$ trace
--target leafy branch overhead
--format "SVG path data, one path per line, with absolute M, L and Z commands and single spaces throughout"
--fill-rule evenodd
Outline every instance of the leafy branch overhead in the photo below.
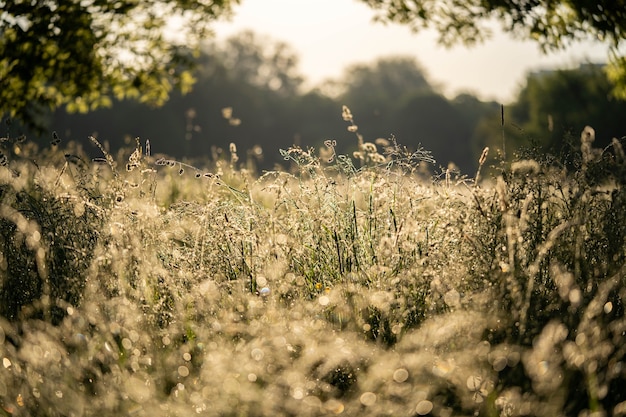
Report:
M 591 2 L 587 0 L 361 0 L 379 12 L 376 20 L 406 24 L 416 31 L 429 28 L 435 29 L 439 34 L 439 40 L 443 45 L 450 46 L 459 42 L 469 46 L 479 43 L 489 38 L 493 34 L 490 24 L 496 19 L 501 25 L 503 30 L 510 33 L 517 38 L 536 41 L 544 52 L 564 49 L 576 41 L 594 39 L 606 42 L 610 50 L 607 71 L 615 86 L 614 95 L 626 99 L 626 60 L 620 53 L 626 34 L 626 2 L 622 0 L 603 0 Z
M 173 88 L 188 90 L 193 83 L 188 57 L 209 33 L 211 23 L 218 18 L 230 15 L 232 6 L 239 0 L 159 0 L 147 2 L 124 0 L 112 2 L 105 0 L 50 0 L 46 1 L 0 0 L 0 114 L 9 114 L 31 125 L 36 124 L 43 109 L 67 106 L 68 110 L 84 112 L 100 107 L 110 106 L 113 98 L 120 99 L 128 98 L 155 105 L 164 104 Z

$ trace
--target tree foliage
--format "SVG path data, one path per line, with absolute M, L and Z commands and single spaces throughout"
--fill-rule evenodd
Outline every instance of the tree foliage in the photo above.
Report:
M 470 142 L 473 128 L 483 116 L 492 110 L 489 105 L 476 99 L 470 100 L 461 96 L 458 100 L 450 101 L 437 91 L 437 86 L 432 85 L 418 61 L 410 57 L 399 56 L 382 58 L 368 65 L 358 64 L 348 68 L 342 78 L 336 83 L 342 93 L 338 97 L 340 102 L 350 108 L 365 139 L 372 141 L 377 138 L 388 138 L 392 135 L 402 144 L 414 149 L 421 145 L 433 153 L 437 163 L 445 167 L 451 162 L 460 167 L 464 173 L 475 168 L 474 153 L 480 154 L 481 150 L 474 150 Z
M 204 46 L 204 56 L 211 59 L 200 64 L 202 71 L 206 72 L 215 71 L 218 64 L 226 72 L 229 78 L 264 88 L 268 88 L 285 96 L 296 94 L 302 83 L 303 79 L 298 70 L 299 58 L 296 53 L 287 43 L 261 36 L 248 30 L 227 39 L 224 45 L 219 45 L 215 43 L 209 43 Z
M 415 58 L 402 56 L 393 56 L 380 58 L 372 63 L 364 64 L 354 64 L 346 69 L 341 79 L 333 82 L 333 89 L 338 92 L 339 101 L 349 106 L 353 113 L 361 118 L 366 117 L 384 118 L 396 110 L 399 104 L 403 102 L 406 97 L 416 94 L 432 93 L 435 88 L 429 83 L 426 73 Z
M 237 144 L 242 162 L 252 159 L 258 169 L 270 169 L 277 163 L 283 161 L 277 149 L 286 149 L 295 143 L 304 146 L 320 146 L 327 135 L 345 130 L 345 124 L 340 116 L 341 106 L 330 98 L 315 92 L 304 93 L 300 88 L 302 77 L 298 71 L 296 54 L 284 43 L 243 31 L 223 41 L 207 41 L 201 46 L 199 56 L 193 58 L 196 81 L 193 90 L 184 95 L 174 90 L 170 98 L 163 106 L 155 108 L 133 100 L 113 100 L 112 108 L 103 108 L 84 114 L 68 114 L 64 108 L 59 109 L 50 117 L 53 121 L 51 128 L 55 129 L 63 140 L 83 141 L 88 135 L 93 135 L 116 150 L 125 145 L 124 138 L 150 139 L 152 151 L 178 158 L 202 158 L 205 162 L 208 156 L 227 157 L 224 152 L 232 141 Z M 43 145 L 49 143 L 49 132 L 39 141 Z M 253 151 L 249 158 L 245 156 L 247 151 Z M 352 139 L 352 135 L 345 131 L 345 136 Z
M 583 64 L 577 68 L 539 71 L 529 73 L 513 104 L 505 107 L 503 115 L 499 105 L 492 109 L 491 113 L 474 125 L 474 133 L 471 141 L 475 150 L 487 146 L 491 149 L 490 155 L 499 153 L 510 161 L 526 151 L 538 151 L 562 159 L 567 159 L 570 152 L 580 152 L 580 136 L 585 126 L 591 126 L 595 131 L 594 148 L 604 149 L 611 145 L 613 138 L 619 139 L 626 137 L 626 127 L 623 122 L 623 116 L 626 112 L 626 102 L 614 98 L 611 93 L 613 87 L 607 76 L 604 66 L 595 64 Z
M 156 105 L 163 104 L 174 87 L 188 91 L 194 80 L 187 68 L 189 53 L 209 34 L 210 25 L 215 19 L 230 13 L 231 6 L 239 0 L 157 0 L 146 2 L 134 0 L 109 1 L 105 0 L 44 0 L 40 1 L 20 0 L 0 0 L 0 114 L 8 114 L 32 126 L 40 123 L 39 117 L 44 109 L 65 106 L 71 111 L 85 112 L 100 107 L 110 106 L 113 98 L 120 99 L 129 98 Z
M 414 58 L 402 56 L 382 58 L 371 64 L 355 64 L 348 68 L 343 77 L 340 87 L 344 94 L 344 98 L 351 98 L 351 96 L 358 95 L 358 100 L 369 99 L 365 101 L 375 102 L 381 100 L 397 99 L 407 93 L 422 92 L 432 92 L 433 88 L 428 81 L 424 70 Z
M 535 40 L 544 52 L 562 49 L 576 41 L 588 39 L 596 39 L 607 42 L 611 49 L 609 57 L 609 74 L 616 87 L 613 93 L 626 99 L 626 59 L 619 53 L 626 34 L 626 0 L 601 0 L 597 1 L 581 0 L 361 0 L 380 12 L 376 18 L 383 21 L 397 22 L 409 25 L 414 30 L 429 28 L 437 30 L 440 42 L 447 46 L 460 42 L 470 45 L 483 41 L 493 34 L 489 24 L 494 18 L 499 21 L 503 29 L 518 38 Z
M 547 149 L 558 151 L 564 144 L 564 139 L 571 137 L 577 145 L 580 133 L 587 124 L 596 130 L 596 141 L 594 145 L 602 148 L 611 143 L 612 138 L 619 138 L 626 135 L 626 128 L 623 122 L 623 116 L 626 112 L 626 103 L 613 99 L 610 94 L 611 84 L 601 66 L 588 64 L 576 69 L 538 72 L 529 74 L 524 88 L 520 91 L 517 101 L 511 108 L 511 117 L 522 127 L 523 134 L 519 138 L 531 138 Z

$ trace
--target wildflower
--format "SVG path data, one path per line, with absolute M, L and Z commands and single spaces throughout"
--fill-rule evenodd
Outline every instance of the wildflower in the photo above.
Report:
M 233 110 L 232 107 L 226 107 L 222 109 L 222 116 L 226 119 L 231 119 Z
M 391 144 L 389 140 L 384 138 L 378 138 L 373 142 L 376 144 L 383 147 L 387 147 Z
M 422 400 L 420 401 L 419 401 L 415 409 L 415 412 L 419 415 L 425 415 L 429 414 L 432 410 L 434 406 L 432 402 L 428 400 Z
M 372 154 L 370 154 L 370 157 L 373 163 L 377 164 L 384 163 L 386 160 L 384 156 L 380 154 L 376 153 Z
M 586 125 L 581 134 L 581 142 L 584 143 L 593 143 L 595 140 L 595 130 L 591 127 Z
M 589 126 L 585 126 L 581 134 L 581 150 L 583 161 L 585 165 L 590 162 L 595 158 L 595 152 L 591 144 L 595 141 L 595 130 Z
M 353 119 L 352 113 L 351 112 L 349 108 L 345 105 L 343 105 L 342 108 L 342 117 L 344 121 L 349 121 L 350 123 Z
M 489 151 L 489 147 L 485 147 L 483 150 L 479 159 L 479 165 L 482 166 L 486 161 Z
M 534 160 L 520 160 L 511 164 L 511 171 L 514 173 L 529 175 L 530 174 L 536 174 L 540 172 L 540 168 L 539 163 Z
M 367 142 L 363 144 L 363 151 L 369 153 L 377 153 L 377 149 L 375 144 L 370 142 Z

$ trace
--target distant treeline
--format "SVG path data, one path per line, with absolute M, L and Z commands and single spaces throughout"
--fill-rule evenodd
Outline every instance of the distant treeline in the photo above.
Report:
M 287 44 L 262 38 L 250 32 L 245 32 L 222 43 L 208 43 L 199 57 L 194 58 L 197 81 L 192 91 L 185 95 L 175 92 L 163 107 L 156 108 L 129 101 L 115 102 L 111 108 L 98 110 L 85 114 L 69 114 L 63 109 L 49 115 L 50 126 L 64 140 L 86 141 L 87 135 L 93 135 L 114 150 L 133 142 L 135 137 L 150 141 L 153 153 L 163 153 L 178 158 L 202 159 L 219 157 L 232 141 L 236 144 L 243 158 L 248 158 L 258 169 L 270 169 L 282 161 L 279 151 L 294 145 L 321 148 L 325 139 L 336 139 L 338 152 L 351 153 L 356 147 L 356 139 L 341 117 L 341 105 L 350 107 L 360 133 L 367 141 L 394 136 L 400 144 L 415 149 L 420 145 L 431 151 L 437 162 L 435 171 L 452 163 L 463 173 L 474 172 L 483 147 L 488 146 L 494 151 L 502 150 L 503 136 L 509 153 L 524 146 L 540 146 L 556 154 L 562 151 L 570 138 L 577 138 L 585 125 L 594 126 L 598 140 L 596 146 L 601 147 L 626 134 L 623 116 L 626 112 L 626 104 L 613 99 L 610 94 L 611 87 L 601 65 L 586 64 L 577 69 L 530 73 L 514 104 L 504 106 L 504 125 L 500 103 L 482 101 L 470 94 L 463 94 L 449 100 L 431 83 L 417 61 L 408 57 L 388 57 L 369 65 L 356 65 L 348 68 L 341 79 L 328 81 L 314 90 L 303 91 L 303 78 L 298 72 L 298 57 Z

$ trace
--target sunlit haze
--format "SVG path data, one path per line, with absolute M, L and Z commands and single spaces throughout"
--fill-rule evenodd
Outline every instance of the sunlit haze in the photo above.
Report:
M 218 40 L 248 29 L 274 40 L 287 42 L 299 55 L 301 73 L 306 77 L 308 86 L 320 85 L 325 79 L 341 77 L 345 68 L 353 63 L 370 63 L 379 57 L 395 55 L 415 56 L 425 70 L 429 80 L 450 97 L 462 92 L 469 92 L 483 99 L 493 99 L 505 103 L 512 101 L 529 71 L 552 68 L 568 68 L 577 66 L 582 62 L 605 62 L 608 47 L 599 43 L 580 43 L 558 54 L 542 55 L 536 43 L 515 41 L 508 35 L 496 32 L 492 39 L 477 47 L 467 48 L 461 45 L 448 49 L 437 44 L 435 32 L 413 33 L 405 26 L 372 22 L 375 12 L 364 3 L 354 0 L 242 0 L 230 21 L 217 23 L 214 28 Z

